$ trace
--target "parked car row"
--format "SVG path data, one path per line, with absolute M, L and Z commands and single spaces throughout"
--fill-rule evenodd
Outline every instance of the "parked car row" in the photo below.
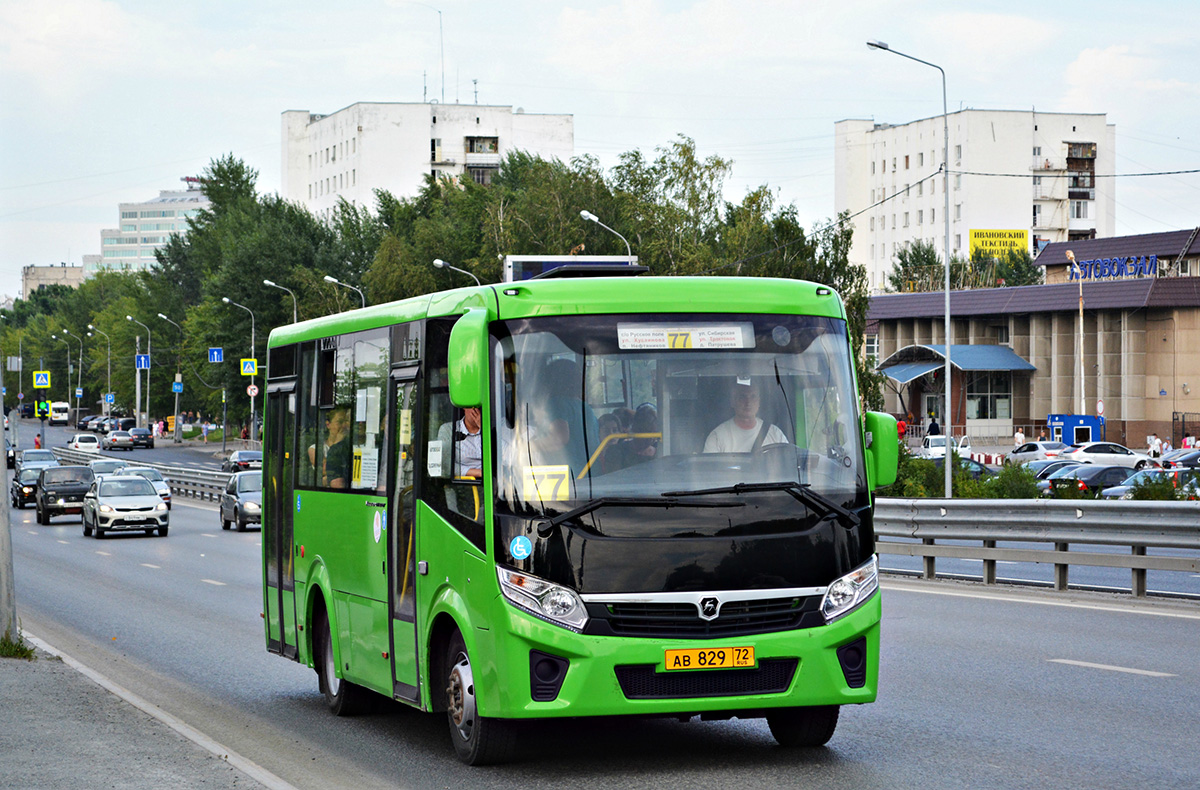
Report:
M 79 419 L 76 425 L 76 430 L 105 434 L 114 430 L 130 430 L 136 426 L 136 419 L 132 417 L 120 417 L 100 415 L 89 415 Z

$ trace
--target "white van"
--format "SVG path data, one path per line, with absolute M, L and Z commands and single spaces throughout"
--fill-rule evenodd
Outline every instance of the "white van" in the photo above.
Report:
M 68 424 L 69 420 L 70 405 L 66 402 L 52 402 L 50 408 L 49 425 Z
M 917 453 L 917 457 L 929 459 L 944 458 L 946 453 L 946 435 L 935 435 L 924 437 L 921 448 Z M 963 435 L 955 444 L 955 450 L 960 457 L 969 457 L 972 450 L 972 446 L 969 436 Z

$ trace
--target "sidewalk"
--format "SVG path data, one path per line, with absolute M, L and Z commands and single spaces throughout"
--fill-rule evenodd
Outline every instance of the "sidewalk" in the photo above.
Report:
M 157 790 L 161 788 L 258 788 L 262 786 L 234 766 L 176 732 L 167 725 L 109 691 L 57 657 L 38 648 L 36 661 L 0 658 L 0 752 L 4 762 L 0 774 L 0 788 L 120 788 L 132 790 Z

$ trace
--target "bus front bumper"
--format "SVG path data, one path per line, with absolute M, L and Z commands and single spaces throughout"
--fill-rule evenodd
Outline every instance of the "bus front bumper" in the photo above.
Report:
M 742 712 L 749 715 L 780 707 L 873 703 L 877 693 L 881 608 L 881 598 L 878 590 L 859 607 L 831 624 L 798 630 L 707 640 L 615 637 L 578 634 L 546 622 L 506 604 L 507 622 L 475 634 L 482 641 L 499 632 L 505 637 L 492 641 L 484 652 L 496 656 L 493 664 L 473 662 L 478 682 L 477 695 L 482 715 L 503 718 L 526 718 L 625 715 L 671 715 Z M 667 649 L 727 649 L 754 648 L 754 666 L 748 669 L 665 669 Z

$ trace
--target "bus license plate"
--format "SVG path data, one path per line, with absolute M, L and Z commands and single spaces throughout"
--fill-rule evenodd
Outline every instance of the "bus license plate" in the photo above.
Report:
M 750 646 L 679 649 L 669 649 L 665 651 L 665 667 L 666 671 L 705 669 L 726 669 L 751 667 L 755 666 L 754 647 Z

